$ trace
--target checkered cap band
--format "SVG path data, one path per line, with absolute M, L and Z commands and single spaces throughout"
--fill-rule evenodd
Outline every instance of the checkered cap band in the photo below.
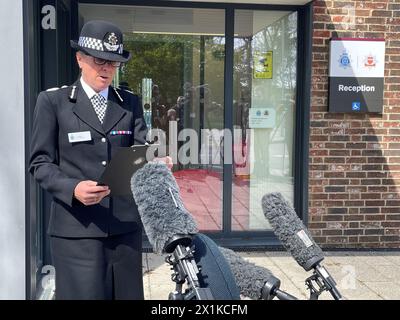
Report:
M 78 42 L 79 46 L 86 48 L 92 49 L 100 51 L 104 51 L 102 40 L 97 39 L 88 37 L 80 37 Z
M 79 46 L 86 48 L 93 49 L 99 51 L 104 51 L 103 41 L 95 38 L 87 37 L 80 37 L 78 43 Z M 118 53 L 121 54 L 123 53 L 123 44 L 120 44 L 118 49 Z

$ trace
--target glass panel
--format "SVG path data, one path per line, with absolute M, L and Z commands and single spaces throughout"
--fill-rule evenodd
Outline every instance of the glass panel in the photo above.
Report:
M 257 11 L 237 10 L 235 17 L 234 69 L 234 137 L 233 141 L 234 159 L 232 229 L 238 231 L 271 229 L 261 209 L 261 199 L 264 194 L 271 192 L 281 192 L 289 201 L 293 202 L 294 131 L 296 84 L 297 30 L 297 12 L 269 11 Z
M 221 231 L 222 223 L 222 137 L 224 106 L 224 47 L 225 43 L 224 30 L 224 10 L 103 5 L 80 4 L 80 13 L 84 20 L 101 19 L 115 22 L 124 31 L 124 47 L 132 53 L 133 57 L 120 71 L 114 80 L 115 85 L 124 87 L 141 96 L 145 119 L 153 134 L 159 134 L 158 128 L 166 133 L 166 140 L 171 155 L 175 155 L 177 163 L 174 167 L 174 174 L 181 190 L 181 195 L 187 209 L 194 215 L 201 231 Z

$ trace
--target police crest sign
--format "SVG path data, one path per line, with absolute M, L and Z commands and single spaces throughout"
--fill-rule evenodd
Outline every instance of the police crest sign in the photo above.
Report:
M 385 39 L 337 38 L 332 38 L 330 45 L 329 84 L 329 112 L 369 112 L 382 113 L 383 99 L 384 70 L 385 56 Z

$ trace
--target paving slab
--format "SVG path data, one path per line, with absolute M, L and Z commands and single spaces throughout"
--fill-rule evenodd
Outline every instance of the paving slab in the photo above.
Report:
M 335 280 L 339 290 L 344 297 L 349 300 L 400 300 L 400 252 L 354 252 L 345 251 L 343 252 L 324 252 L 325 258 L 322 263 Z M 309 294 L 304 283 L 306 278 L 313 273 L 307 272 L 286 252 L 272 251 L 264 252 L 238 252 L 244 259 L 269 270 L 281 280 L 281 289 L 301 299 L 308 299 Z M 168 295 L 175 287 L 171 279 L 171 272 L 170 267 L 165 261 L 164 256 L 146 252 L 143 256 L 143 275 L 145 298 L 152 300 L 168 300 Z M 323 300 L 332 300 L 330 293 L 323 293 L 319 299 Z

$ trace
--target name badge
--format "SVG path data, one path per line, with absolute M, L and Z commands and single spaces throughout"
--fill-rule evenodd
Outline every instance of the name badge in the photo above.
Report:
M 81 142 L 86 141 L 90 141 L 92 140 L 90 131 L 85 131 L 81 132 L 78 132 L 68 133 L 68 138 L 70 143 Z

